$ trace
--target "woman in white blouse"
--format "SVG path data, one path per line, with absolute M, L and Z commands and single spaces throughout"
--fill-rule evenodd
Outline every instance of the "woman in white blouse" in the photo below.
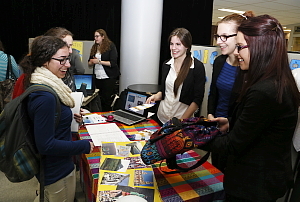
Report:
M 184 28 L 177 28 L 171 32 L 168 41 L 170 46 L 171 58 L 163 63 L 162 68 L 162 72 L 161 91 L 151 96 L 147 99 L 146 103 L 161 101 L 157 113 L 157 117 L 162 124 L 166 122 L 174 117 L 181 119 L 192 117 L 195 111 L 201 106 L 203 99 L 205 87 L 205 71 L 203 63 L 191 56 L 192 37 L 189 31 Z

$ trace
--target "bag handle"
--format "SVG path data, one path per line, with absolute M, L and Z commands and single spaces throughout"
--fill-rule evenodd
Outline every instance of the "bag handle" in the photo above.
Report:
M 183 172 L 187 172 L 196 168 L 200 166 L 207 161 L 210 155 L 210 152 L 207 152 L 205 155 L 192 166 L 187 168 L 180 167 L 177 163 L 176 158 L 176 156 L 175 156 L 171 158 L 166 159 L 167 167 L 170 169 L 177 169 L 174 171 L 164 171 L 161 169 L 161 165 L 162 161 L 160 164 L 160 170 L 166 174 L 173 174 Z

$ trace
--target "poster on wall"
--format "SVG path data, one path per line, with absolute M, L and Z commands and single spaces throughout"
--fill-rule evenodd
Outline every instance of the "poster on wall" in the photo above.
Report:
M 75 48 L 76 52 L 77 50 L 80 56 L 82 62 L 83 48 L 83 42 L 75 41 L 73 41 L 73 46 L 72 44 L 73 52 Z

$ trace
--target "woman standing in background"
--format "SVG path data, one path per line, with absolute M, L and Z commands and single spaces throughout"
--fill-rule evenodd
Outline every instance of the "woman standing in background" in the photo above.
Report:
M 117 63 L 118 53 L 115 45 L 109 38 L 106 33 L 104 29 L 97 29 L 94 34 L 94 40 L 95 42 L 91 49 L 90 53 L 90 57 L 88 61 L 89 66 L 93 66 L 94 70 L 94 74 L 96 75 L 96 86 L 99 90 L 101 101 L 102 107 L 102 111 L 111 111 L 112 97 L 114 93 L 115 86 L 117 79 L 120 74 L 120 71 Z

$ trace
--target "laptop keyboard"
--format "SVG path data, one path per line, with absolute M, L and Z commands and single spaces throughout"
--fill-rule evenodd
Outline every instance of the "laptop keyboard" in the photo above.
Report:
M 127 113 L 122 111 L 116 111 L 112 113 L 115 115 L 117 115 L 122 117 L 125 118 L 129 119 L 133 121 L 138 121 L 142 118 L 140 117 L 138 117 Z

